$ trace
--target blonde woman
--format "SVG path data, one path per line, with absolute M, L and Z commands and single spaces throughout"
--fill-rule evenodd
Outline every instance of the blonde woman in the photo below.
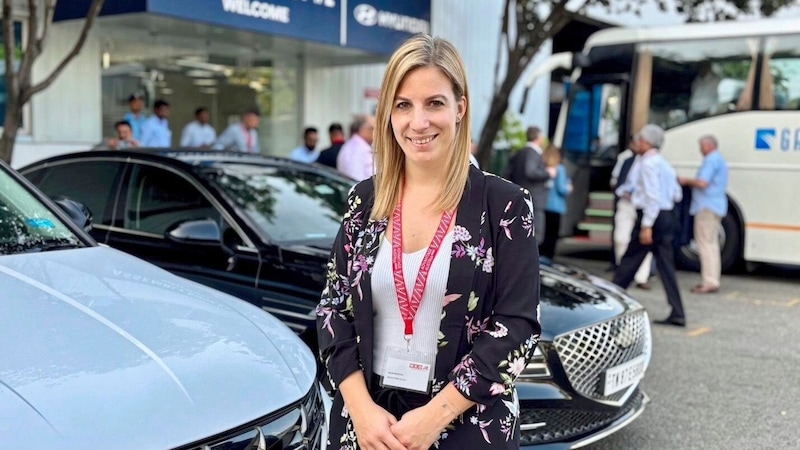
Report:
M 533 230 L 530 194 L 503 179 L 484 174 L 469 164 L 470 144 L 469 99 L 463 61 L 449 42 L 421 34 L 405 42 L 389 60 L 377 106 L 375 138 L 376 176 L 355 185 L 349 197 L 349 206 L 332 253 L 326 285 L 317 312 L 321 356 L 335 390 L 328 449 L 419 450 L 438 445 L 439 449 L 519 449 L 519 422 L 515 380 L 524 369 L 539 339 L 538 302 L 539 297 L 538 252 Z

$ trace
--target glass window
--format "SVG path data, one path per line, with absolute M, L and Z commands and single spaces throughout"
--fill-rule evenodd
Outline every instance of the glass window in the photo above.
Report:
M 640 52 L 652 54 L 652 84 L 649 101 L 649 122 L 659 125 L 665 129 L 710 116 L 751 109 L 752 103 L 752 93 L 748 86 L 752 87 L 754 76 L 751 69 L 757 56 L 758 39 L 737 38 L 696 41 L 673 42 L 643 45 Z
M 8 97 L 5 74 L 5 65 L 0 63 L 0 126 L 5 123 L 6 106 Z M 15 48 L 14 63 L 14 67 L 17 71 L 22 55 L 22 23 L 15 20 L 14 25 Z M 0 61 L 5 61 L 5 52 L 2 35 L 0 33 Z
M 82 244 L 63 222 L 12 177 L 4 168 L 0 167 L 0 255 L 31 251 L 43 250 L 52 248 L 81 246 Z
M 800 35 L 772 37 L 766 40 L 764 66 L 769 70 L 764 70 L 761 80 L 761 88 L 760 109 L 795 110 L 800 110 Z
M 612 164 L 619 150 L 619 133 L 622 98 L 622 91 L 620 86 L 615 84 L 600 84 L 585 86 L 577 84 L 573 89 L 566 127 L 564 143 L 564 150 L 570 158 L 580 160 L 590 157 L 595 160 L 610 160 Z
M 82 203 L 89 209 L 93 216 L 92 221 L 95 225 L 112 225 L 115 199 L 120 175 L 125 163 L 110 161 L 94 161 L 69 163 L 50 167 L 24 174 L 47 195 L 52 198 L 65 197 Z
M 215 209 L 207 198 L 193 185 L 186 179 L 176 173 L 157 167 L 146 165 L 135 165 L 128 187 L 124 223 L 124 228 L 163 236 L 169 228 L 181 222 L 190 220 L 211 219 L 217 221 L 222 229 L 223 223 L 220 212 Z
M 241 164 L 224 164 L 221 173 L 212 173 L 216 183 L 235 204 L 243 210 L 260 228 L 265 234 L 275 241 L 285 243 L 306 243 L 323 242 L 329 245 L 333 240 L 338 232 L 342 217 L 347 209 L 347 195 L 352 184 L 341 179 L 314 173 L 286 168 Z

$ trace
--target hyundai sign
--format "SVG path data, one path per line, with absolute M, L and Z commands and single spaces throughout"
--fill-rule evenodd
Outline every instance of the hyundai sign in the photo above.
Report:
M 272 34 L 293 38 L 359 49 L 390 55 L 406 39 L 416 33 L 430 31 L 430 0 L 405 0 L 401 1 L 383 0 L 150 0 L 106 0 L 100 15 L 112 15 L 143 12 L 259 33 Z M 54 20 L 84 19 L 91 0 L 58 1 Z

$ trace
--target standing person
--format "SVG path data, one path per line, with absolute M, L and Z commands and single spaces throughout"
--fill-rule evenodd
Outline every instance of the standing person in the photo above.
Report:
M 156 100 L 154 104 L 154 115 L 147 119 L 142 127 L 141 147 L 163 148 L 172 146 L 172 134 L 169 125 L 168 119 L 170 111 L 170 107 L 169 103 L 163 100 Z
M 690 207 L 690 213 L 694 218 L 694 236 L 700 258 L 702 283 L 693 287 L 692 292 L 701 294 L 717 292 L 720 286 L 721 270 L 721 257 L 718 236 L 722 218 L 727 215 L 728 205 L 727 195 L 728 175 L 728 168 L 725 160 L 718 149 L 717 139 L 712 135 L 705 135 L 699 139 L 700 150 L 703 156 L 703 162 L 695 179 L 679 178 L 681 185 L 692 187 L 692 197 Z
M 611 187 L 615 190 L 615 205 L 613 230 L 612 237 L 614 245 L 614 265 L 618 266 L 627 249 L 632 237 L 632 233 L 637 221 L 637 212 L 631 200 L 631 195 L 635 187 L 630 176 L 633 166 L 639 158 L 634 150 L 637 143 L 633 138 L 628 148 L 620 154 L 612 171 Z M 644 290 L 652 289 L 648 282 L 651 274 L 652 258 L 652 252 L 648 252 L 634 276 L 635 286 Z
M 345 137 L 342 125 L 339 123 L 332 123 L 328 129 L 331 146 L 321 151 L 319 156 L 316 162 L 318 163 L 335 169 L 338 155 L 345 141 Z
M 144 103 L 144 97 L 142 93 L 138 92 L 135 92 L 129 96 L 128 100 L 129 112 L 123 116 L 123 120 L 128 122 L 131 126 L 133 134 L 133 139 L 140 142 L 141 140 L 142 127 L 147 119 L 143 111 Z
M 666 292 L 668 302 L 672 309 L 669 317 L 654 323 L 681 326 L 686 326 L 686 318 L 675 275 L 673 251 L 673 238 L 675 230 L 674 204 L 682 199 L 682 190 L 678 184 L 675 170 L 660 153 L 659 149 L 663 142 L 663 129 L 651 124 L 643 127 L 635 138 L 636 142 L 634 149 L 641 159 L 634 167 L 630 175 L 634 188 L 631 195 L 631 201 L 637 212 L 637 221 L 634 227 L 629 245 L 618 266 L 613 281 L 624 289 L 633 281 L 634 275 L 648 252 L 652 251 L 657 261 L 656 266 Z
M 216 131 L 210 124 L 210 116 L 208 110 L 204 107 L 196 108 L 195 115 L 195 120 L 187 124 L 182 131 L 180 143 L 181 147 L 209 149 L 213 145 L 216 139 Z
M 326 285 L 316 314 L 321 356 L 336 390 L 332 408 L 328 449 L 380 449 L 401 450 L 437 448 L 441 450 L 519 449 L 520 432 L 515 381 L 532 355 L 539 338 L 538 305 L 539 280 L 538 251 L 532 234 L 531 199 L 526 190 L 470 166 L 469 162 L 470 128 L 467 83 L 462 60 L 448 41 L 420 34 L 408 40 L 390 57 L 377 106 L 376 155 L 378 170 L 375 177 L 357 184 L 350 193 L 349 206 L 332 253 Z
M 555 176 L 555 169 L 547 169 L 542 158 L 543 151 L 541 147 L 544 141 L 544 136 L 541 129 L 537 127 L 530 127 L 526 130 L 527 142 L 526 147 L 517 152 L 509 161 L 505 174 L 507 179 L 525 188 L 530 191 L 533 199 L 534 217 L 534 229 L 537 242 L 541 245 L 544 239 L 545 227 L 545 208 L 548 196 L 548 181 Z
M 229 125 L 222 134 L 220 134 L 212 148 L 219 150 L 235 151 L 247 153 L 260 153 L 260 149 L 258 133 L 258 127 L 260 123 L 260 113 L 257 109 L 252 109 L 247 111 L 243 114 L 241 122 Z
M 562 156 L 559 148 L 551 144 L 543 151 L 543 158 L 545 165 L 549 168 L 555 168 L 556 172 L 556 176 L 552 179 L 552 185 L 549 190 L 548 197 L 545 209 L 545 234 L 543 242 L 540 247 L 541 256 L 550 260 L 554 258 L 557 242 L 559 238 L 560 222 L 562 215 L 566 213 L 567 205 L 566 201 L 568 196 L 572 190 L 572 185 L 567 175 L 565 166 L 562 163 Z
M 315 150 L 318 142 L 318 130 L 314 127 L 307 127 L 304 131 L 304 143 L 292 151 L 290 155 L 290 159 L 296 161 L 310 164 L 316 161 L 319 156 L 319 152 Z
M 357 116 L 351 126 L 351 137 L 343 145 L 337 157 L 337 168 L 341 173 L 357 181 L 361 181 L 369 178 L 375 174 L 375 168 L 373 150 L 372 146 L 375 127 L 375 116 Z

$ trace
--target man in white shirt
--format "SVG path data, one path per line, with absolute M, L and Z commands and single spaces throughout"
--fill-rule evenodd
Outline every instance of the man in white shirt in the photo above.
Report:
M 630 199 L 637 211 L 637 222 L 632 232 L 630 243 L 621 260 L 613 279 L 614 283 L 626 289 L 634 279 L 635 274 L 648 252 L 652 252 L 657 261 L 656 266 L 672 310 L 666 319 L 653 321 L 658 324 L 686 327 L 686 318 L 675 274 L 673 247 L 673 239 L 676 228 L 675 218 L 673 212 L 674 204 L 682 200 L 682 189 L 679 184 L 676 171 L 660 153 L 659 149 L 663 142 L 664 130 L 655 125 L 646 125 L 634 138 L 635 142 L 634 151 L 640 156 L 632 168 L 627 182 L 616 190 L 617 195 Z
M 319 156 L 320 152 L 315 150 L 318 142 L 318 130 L 313 127 L 309 127 L 304 130 L 304 143 L 292 151 L 290 155 L 290 159 L 295 161 L 309 164 L 315 162 Z
M 169 103 L 163 100 L 156 100 L 154 104 L 154 115 L 148 118 L 144 123 L 142 127 L 142 137 L 140 143 L 142 147 L 159 148 L 172 147 L 172 136 L 168 120 L 170 109 Z
M 357 181 L 361 181 L 372 177 L 375 173 L 374 158 L 372 145 L 375 126 L 375 116 L 357 116 L 351 126 L 351 138 L 344 143 L 337 158 L 337 169 L 345 175 Z
M 188 148 L 200 148 L 207 149 L 211 147 L 216 139 L 216 130 L 209 124 L 210 120 L 210 116 L 208 110 L 203 107 L 199 107 L 195 112 L 195 120 L 189 123 L 183 128 L 181 136 L 180 146 Z

